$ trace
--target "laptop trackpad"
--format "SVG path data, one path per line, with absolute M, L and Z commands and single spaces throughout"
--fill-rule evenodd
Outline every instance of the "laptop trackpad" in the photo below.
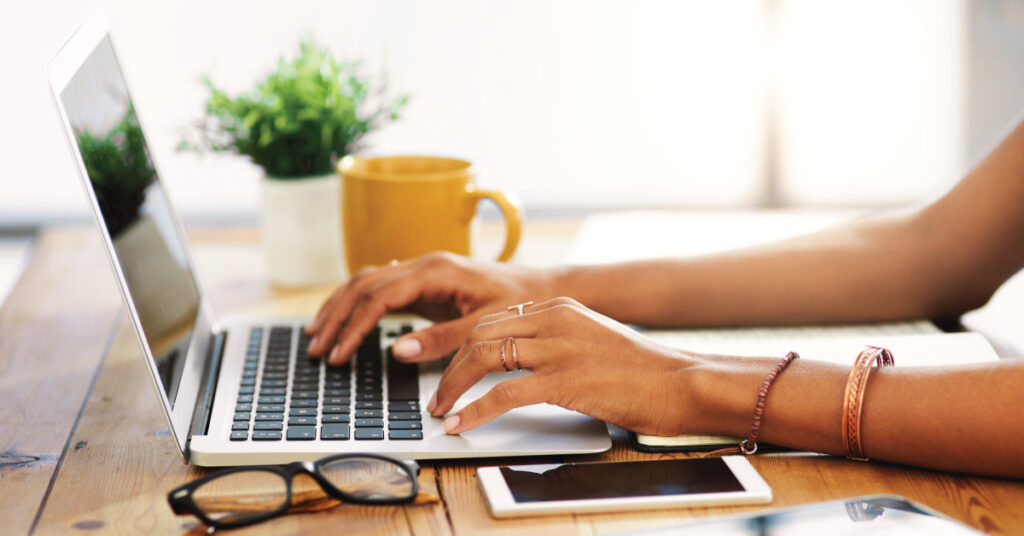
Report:
M 469 448 L 479 451 L 504 451 L 510 454 L 551 453 L 555 451 L 574 452 L 596 452 L 605 450 L 611 446 L 606 425 L 599 420 L 549 404 L 536 404 L 515 409 L 479 427 L 456 436 L 447 436 L 447 441 L 460 444 L 460 448 Z M 531 375 L 528 371 L 490 373 L 460 397 L 450 415 L 483 396 L 500 382 Z M 436 389 L 443 370 L 439 364 L 422 364 L 421 369 L 421 395 L 424 405 Z M 442 419 L 431 419 L 434 424 L 428 432 L 432 441 L 445 441 L 445 433 L 440 424 Z

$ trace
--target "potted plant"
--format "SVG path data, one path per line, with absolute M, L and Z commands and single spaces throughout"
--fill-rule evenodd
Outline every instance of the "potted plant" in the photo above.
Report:
M 407 99 L 404 95 L 389 100 L 385 98 L 382 82 L 372 93 L 369 82 L 360 76 L 358 62 L 339 62 L 329 50 L 323 49 L 310 40 L 300 42 L 299 54 L 290 61 L 280 58 L 276 70 L 249 92 L 235 97 L 229 96 L 206 77 L 204 83 L 210 92 L 205 116 L 200 123 L 198 143 L 185 145 L 217 151 L 232 151 L 246 156 L 263 169 L 262 190 L 262 233 L 272 282 L 289 286 L 302 286 L 334 281 L 343 275 L 339 179 L 334 170 L 337 160 L 354 151 L 361 138 L 384 122 L 396 119 Z

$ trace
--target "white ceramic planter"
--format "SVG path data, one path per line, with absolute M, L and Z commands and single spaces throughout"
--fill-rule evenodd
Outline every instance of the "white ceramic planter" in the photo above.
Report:
M 340 178 L 334 173 L 324 176 L 286 180 L 264 177 L 262 181 L 262 222 L 261 227 L 269 277 L 274 284 L 293 287 L 310 286 L 340 281 L 344 275 L 340 210 Z

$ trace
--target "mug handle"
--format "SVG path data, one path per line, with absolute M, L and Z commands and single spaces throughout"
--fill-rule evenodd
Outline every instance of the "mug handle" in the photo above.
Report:
M 497 204 L 501 211 L 505 222 L 506 236 L 504 247 L 497 259 L 500 262 L 508 261 L 516 251 L 521 235 L 523 219 L 521 205 L 516 195 L 496 190 L 479 190 L 470 185 L 467 189 L 468 195 L 474 204 L 483 199 L 488 199 Z

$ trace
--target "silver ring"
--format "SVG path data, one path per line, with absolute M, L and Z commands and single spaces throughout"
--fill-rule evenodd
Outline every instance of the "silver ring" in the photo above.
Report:
M 511 345 L 512 351 L 513 360 L 515 368 L 515 370 L 522 370 L 519 362 L 516 342 L 514 337 L 509 337 Z
M 501 363 L 506 372 L 510 372 L 514 369 L 509 368 L 507 363 L 506 354 L 506 344 L 512 337 L 508 337 L 502 340 L 500 348 L 500 353 Z
M 518 315 L 524 315 L 524 310 L 523 310 L 525 306 L 533 305 L 535 303 L 532 301 L 529 301 L 506 307 L 506 311 L 512 311 L 514 310 L 518 312 Z

